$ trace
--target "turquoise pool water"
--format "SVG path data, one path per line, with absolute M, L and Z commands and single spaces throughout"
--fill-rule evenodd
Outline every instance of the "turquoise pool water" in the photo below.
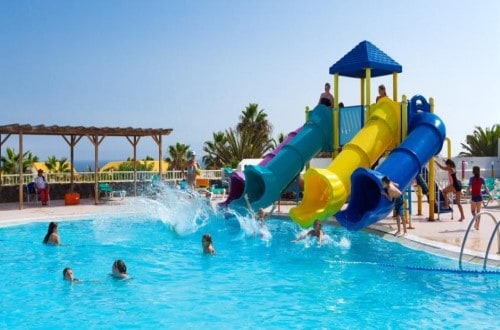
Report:
M 421 267 L 457 269 L 458 262 L 410 249 L 363 232 L 352 233 L 337 227 L 325 226 L 326 242 L 319 247 L 313 239 L 292 244 L 292 239 L 302 231 L 294 222 L 275 219 L 268 220 L 268 230 L 262 236 L 258 225 L 250 218 L 225 217 L 214 213 L 200 200 L 163 202 L 145 200 L 130 207 L 135 211 L 142 210 L 141 216 L 109 214 L 92 215 L 81 221 L 59 221 L 59 231 L 64 247 L 44 246 L 41 242 L 47 228 L 46 222 L 0 228 L 0 298 L 0 328 L 7 328 L 211 328 L 233 329 L 276 328 L 331 329 L 374 328 L 466 328 L 491 329 L 499 327 L 500 293 L 500 275 L 478 274 L 414 270 L 410 267 Z M 133 279 L 118 282 L 109 276 L 113 259 L 123 258 Z M 209 256 L 201 254 L 201 237 L 206 231 L 212 234 L 217 255 Z M 72 284 L 62 280 L 62 269 L 71 266 L 82 283 Z M 464 265 L 469 269 L 480 269 L 479 265 Z

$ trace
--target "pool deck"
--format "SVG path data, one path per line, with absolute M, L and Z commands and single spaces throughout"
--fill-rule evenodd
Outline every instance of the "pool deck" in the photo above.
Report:
M 457 221 L 459 217 L 458 209 L 455 205 L 454 220 L 451 219 L 451 213 L 445 213 L 435 217 L 436 221 L 428 221 L 428 203 L 422 202 L 422 215 L 411 215 L 411 222 L 413 229 L 408 229 L 408 234 L 403 237 L 395 237 L 396 227 L 396 219 L 389 217 L 368 227 L 365 231 L 378 235 L 387 240 L 395 241 L 412 248 L 422 250 L 439 255 L 455 259 L 459 258 L 462 242 L 468 226 L 472 218 L 469 203 L 463 204 L 466 220 L 462 222 Z M 137 209 L 132 207 L 135 197 L 125 197 L 125 199 L 115 198 L 95 206 L 94 199 L 82 199 L 79 205 L 64 205 L 64 200 L 52 200 L 48 206 L 25 202 L 24 207 L 21 211 L 18 203 L 0 203 L 0 226 L 6 226 L 35 221 L 47 221 L 67 219 L 80 219 L 93 214 L 124 212 L 129 213 Z M 481 221 L 480 230 L 471 229 L 468 236 L 467 243 L 464 250 L 463 261 L 483 264 L 486 250 L 495 225 L 490 216 L 484 215 Z M 488 257 L 488 267 L 500 268 L 500 258 L 498 242 L 496 236 L 491 246 Z M 496 220 L 500 222 L 500 204 L 497 200 L 481 210 L 494 216 Z M 296 204 L 283 202 L 278 207 L 276 215 L 287 216 L 288 212 Z M 339 226 L 333 217 L 327 224 Z M 415 214 L 418 206 L 414 201 L 412 205 Z M 212 201 L 219 203 L 222 199 Z

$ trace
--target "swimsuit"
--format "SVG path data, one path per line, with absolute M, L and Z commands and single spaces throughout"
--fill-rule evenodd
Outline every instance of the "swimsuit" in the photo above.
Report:
M 461 190 L 461 182 L 457 179 L 456 174 L 456 172 L 452 173 L 451 174 L 452 180 L 452 184 L 456 192 L 462 191 Z
M 396 198 L 393 199 L 394 203 L 394 209 L 397 216 L 404 216 L 404 200 L 402 194 L 400 197 Z
M 471 200 L 474 202 L 480 202 L 483 200 L 482 195 L 482 185 L 486 183 L 482 177 L 477 178 L 472 176 L 469 180 L 469 186 L 471 190 Z
M 187 168 L 187 170 L 186 181 L 189 186 L 193 186 L 195 185 L 196 177 L 196 168 L 195 166 L 191 166 Z
M 322 97 L 320 100 L 320 104 L 330 107 L 332 106 L 331 100 L 327 98 Z

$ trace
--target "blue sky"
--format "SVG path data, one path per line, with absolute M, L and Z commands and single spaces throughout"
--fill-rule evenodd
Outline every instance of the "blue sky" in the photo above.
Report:
M 495 106 L 500 74 L 500 1 L 469 2 L 443 1 L 335 1 L 331 0 L 301 1 L 258 0 L 252 1 L 217 0 L 209 1 L 90 1 L 14 1 L 0 0 L 0 97 L 1 125 L 16 123 L 29 124 L 155 128 L 173 128 L 173 133 L 164 139 L 164 156 L 168 145 L 178 142 L 188 144 L 201 155 L 204 141 L 211 140 L 213 132 L 236 126 L 241 111 L 250 103 L 258 103 L 274 125 L 274 135 L 290 132 L 303 124 L 305 105 L 315 106 L 326 81 L 332 81 L 328 68 L 364 39 L 370 41 L 404 67 L 399 79 L 399 92 L 410 97 L 417 94 L 435 98 L 436 112 L 445 122 L 454 154 L 461 151 L 460 145 L 476 126 L 487 127 L 500 122 L 500 112 Z M 43 160 L 52 155 L 69 158 L 69 148 L 61 137 L 25 137 L 25 150 L 30 150 Z M 100 146 L 100 159 L 122 159 L 132 156 L 132 148 L 125 138 L 106 138 Z M 347 105 L 359 104 L 359 80 L 340 78 L 340 100 Z M 75 160 L 93 159 L 93 147 L 88 139 L 81 139 L 75 150 Z M 148 137 L 139 142 L 138 157 L 157 156 L 156 144 Z M 374 97 L 377 84 L 384 83 L 391 94 L 392 77 L 380 77 L 372 82 Z M 11 137 L 5 145 L 18 149 L 18 137 Z

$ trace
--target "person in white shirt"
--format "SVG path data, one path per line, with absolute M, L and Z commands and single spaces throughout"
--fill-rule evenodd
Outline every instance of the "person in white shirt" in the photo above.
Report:
M 38 172 L 38 176 L 34 179 L 36 189 L 38 194 L 39 194 L 42 205 L 47 205 L 48 200 L 49 196 L 49 187 L 48 183 L 43 175 L 43 170 L 39 168 Z

